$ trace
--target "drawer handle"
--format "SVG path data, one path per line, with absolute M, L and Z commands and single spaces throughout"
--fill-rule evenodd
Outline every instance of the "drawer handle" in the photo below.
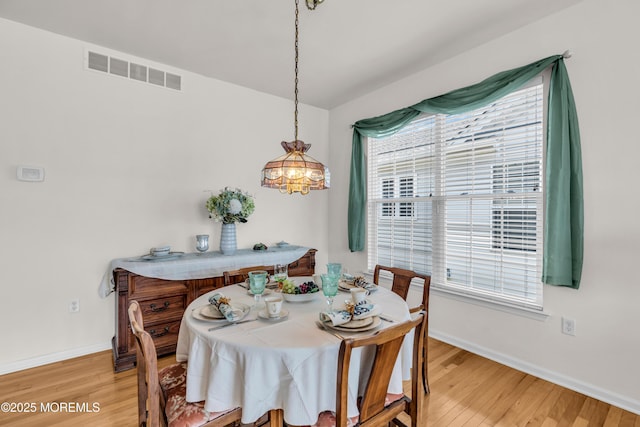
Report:
M 156 333 L 156 331 L 155 329 L 151 329 L 149 332 L 152 337 L 155 338 L 161 337 L 169 333 L 169 326 L 166 326 L 163 331 L 163 332 Z
M 164 311 L 168 309 L 170 304 L 168 301 L 165 301 L 162 307 L 157 307 L 155 303 L 150 304 L 150 308 L 152 312 L 160 312 Z

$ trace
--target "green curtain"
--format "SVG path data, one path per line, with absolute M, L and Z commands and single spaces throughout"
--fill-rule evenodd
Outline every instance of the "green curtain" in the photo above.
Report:
M 349 247 L 351 251 L 363 251 L 365 244 L 366 198 L 366 167 L 362 141 L 363 137 L 379 138 L 391 135 L 403 128 L 421 113 L 455 114 L 470 111 L 488 104 L 521 87 L 549 66 L 553 66 L 549 91 L 546 163 L 545 234 L 542 279 L 544 283 L 579 288 L 583 257 L 583 214 L 582 171 L 579 130 L 575 105 L 568 76 L 562 55 L 555 55 L 522 67 L 498 73 L 477 84 L 456 90 L 440 96 L 424 100 L 414 105 L 377 117 L 360 120 L 353 125 L 352 152 L 350 178 L 348 222 Z

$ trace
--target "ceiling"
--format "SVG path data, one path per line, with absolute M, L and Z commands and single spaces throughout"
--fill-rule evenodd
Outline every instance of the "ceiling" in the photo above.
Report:
M 293 98 L 294 40 L 294 0 L 0 0 L 0 17 L 15 21 L 147 59 L 286 98 Z M 300 9 L 300 102 L 328 109 L 402 78 L 576 3 L 580 0 L 326 0 L 313 11 L 309 11 L 301 0 Z

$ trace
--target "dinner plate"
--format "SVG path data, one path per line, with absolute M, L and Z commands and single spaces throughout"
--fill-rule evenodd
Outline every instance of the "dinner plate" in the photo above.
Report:
M 339 325 L 338 326 L 349 329 L 358 329 L 369 326 L 369 325 L 373 323 L 374 316 L 373 318 L 373 316 L 362 319 L 352 320 L 346 323 Z
M 284 309 L 281 309 L 280 314 L 278 317 L 270 317 L 267 312 L 263 310 L 258 312 L 258 317 L 259 317 L 265 320 L 272 321 L 277 321 L 286 319 L 288 317 L 289 311 Z
M 213 322 L 226 321 L 226 319 L 219 311 L 215 306 L 211 304 L 207 304 L 207 305 L 197 308 L 192 311 L 192 316 L 196 319 L 209 322 Z M 236 321 L 244 318 L 250 311 L 250 306 L 242 303 L 234 303 L 233 306 L 241 310 L 242 314 Z
M 142 260 L 151 261 L 163 261 L 175 259 L 180 257 L 184 255 L 184 252 L 171 252 L 166 255 L 158 255 L 160 256 L 150 254 L 142 256 L 141 257 Z
M 338 284 L 338 285 L 339 290 L 341 290 L 345 292 L 350 292 L 350 290 L 357 287 L 357 286 L 344 280 L 340 280 Z M 363 288 L 366 289 L 371 293 L 377 291 L 378 286 L 372 283 L 369 283 L 367 287 Z
M 336 330 L 344 332 L 358 332 L 367 331 L 373 329 L 377 327 L 381 324 L 381 320 L 378 316 L 374 316 L 369 318 L 356 321 L 352 321 L 345 324 L 339 325 L 334 325 L 329 321 L 324 321 L 324 326 Z M 355 327 L 350 327 L 349 323 L 362 321 L 367 319 L 371 319 L 371 323 L 367 324 L 367 325 L 354 328 Z
M 224 317 L 222 314 L 215 305 L 211 304 L 206 304 L 208 305 L 203 306 L 198 309 L 199 313 L 203 316 L 210 319 L 223 319 Z
M 197 308 L 192 311 L 192 317 L 198 320 L 206 322 L 223 322 L 227 320 L 224 317 L 220 318 L 215 318 L 207 317 L 202 315 L 199 308 Z

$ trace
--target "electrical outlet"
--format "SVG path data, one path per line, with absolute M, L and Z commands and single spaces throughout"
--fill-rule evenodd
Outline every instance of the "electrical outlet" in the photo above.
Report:
M 71 301 L 69 305 L 69 312 L 74 313 L 79 312 L 80 310 L 80 308 L 79 299 L 75 299 Z
M 573 319 L 562 317 L 562 333 L 565 334 L 573 336 L 577 335 L 576 334 L 576 323 L 574 319 Z

